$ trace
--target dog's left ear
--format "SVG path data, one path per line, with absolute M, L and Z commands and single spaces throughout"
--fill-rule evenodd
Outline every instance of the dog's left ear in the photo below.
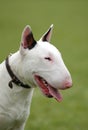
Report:
M 24 29 L 22 35 L 21 41 L 21 45 L 24 49 L 28 49 L 26 48 L 31 49 L 36 45 L 36 42 L 33 36 L 33 34 L 31 30 L 31 28 L 28 24 Z
M 41 37 L 39 41 L 45 41 L 50 42 L 51 37 L 53 28 L 53 24 L 52 24 L 46 33 Z

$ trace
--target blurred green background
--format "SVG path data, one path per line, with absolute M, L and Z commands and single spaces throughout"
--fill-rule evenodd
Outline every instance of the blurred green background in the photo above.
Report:
M 26 125 L 25 130 L 81 130 L 88 130 L 88 0 L 7 0 L 9 1 L 4 0 L 0 0 L 0 62 L 2 62 L 9 53 L 12 52 L 12 53 L 18 50 L 20 43 L 20 39 L 23 28 L 28 24 L 31 26 L 34 33 L 35 38 L 38 40 L 41 36 L 48 28 L 52 23 L 54 24 L 54 28 L 51 42 L 61 51 L 64 60 L 71 73 L 73 81 L 74 86 L 70 89 L 62 92 L 64 98 L 62 102 L 60 103 L 57 102 L 53 99 L 49 99 L 43 96 L 38 88 L 36 88 L 34 94 L 31 106 L 31 113 Z

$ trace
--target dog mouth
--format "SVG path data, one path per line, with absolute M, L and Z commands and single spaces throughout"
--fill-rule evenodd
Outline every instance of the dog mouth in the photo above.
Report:
M 54 98 L 59 102 L 63 101 L 62 100 L 62 96 L 58 89 L 57 89 L 52 86 L 43 78 L 37 75 L 34 76 L 36 82 L 43 94 L 49 98 Z

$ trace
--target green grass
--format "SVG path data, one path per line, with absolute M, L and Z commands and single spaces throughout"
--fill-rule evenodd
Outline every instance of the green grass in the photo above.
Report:
M 36 88 L 34 94 L 31 107 L 31 114 L 27 122 L 27 124 L 25 130 L 61 130 L 88 130 L 88 1 L 86 0 L 30 0 L 14 0 L 16 1 L 11 0 L 5 1 L 7 0 L 0 0 L 0 62 L 2 62 L 5 57 L 11 52 L 15 52 L 19 47 L 21 34 L 22 30 L 26 24 L 30 24 L 37 40 L 41 37 L 41 36 L 53 22 L 54 26 L 54 29 L 52 38 L 51 42 L 61 51 L 64 60 L 71 73 L 73 81 L 74 86 L 70 89 L 62 92 L 63 94 L 64 99 L 62 103 L 58 103 L 53 99 L 49 99 L 43 96 L 42 95 L 38 89 L 39 88 Z

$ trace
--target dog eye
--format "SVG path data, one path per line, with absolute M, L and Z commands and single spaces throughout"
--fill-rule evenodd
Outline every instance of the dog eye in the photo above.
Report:
M 44 59 L 49 61 L 53 60 L 49 57 L 45 57 Z

